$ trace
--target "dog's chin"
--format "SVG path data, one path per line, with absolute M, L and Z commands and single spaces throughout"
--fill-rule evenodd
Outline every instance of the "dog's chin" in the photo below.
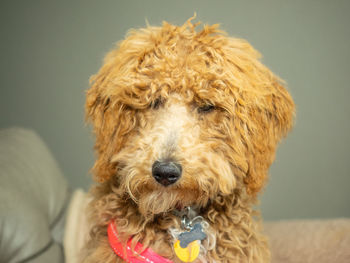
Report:
M 144 193 L 139 196 L 138 205 L 139 210 L 142 215 L 146 217 L 154 216 L 159 214 L 168 212 L 174 209 L 178 206 L 179 206 L 180 201 L 179 201 L 176 193 L 169 191 L 155 191 L 148 193 Z
M 195 203 L 195 199 L 188 196 L 188 198 L 184 198 L 180 191 L 162 191 L 156 191 L 140 194 L 138 202 L 138 207 L 141 214 L 146 217 L 153 217 L 160 214 L 164 213 L 168 213 L 177 210 L 183 210 L 186 206 L 190 206 Z

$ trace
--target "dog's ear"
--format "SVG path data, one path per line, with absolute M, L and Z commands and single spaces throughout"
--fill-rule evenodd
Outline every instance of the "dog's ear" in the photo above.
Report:
M 97 154 L 97 158 L 94 165 L 92 171 L 95 177 L 98 181 L 102 182 L 110 177 L 114 172 L 113 166 L 108 162 L 108 156 L 111 149 L 109 149 L 110 141 L 113 137 L 114 127 L 108 127 L 113 123 L 112 120 L 113 116 L 110 108 L 111 104 L 109 96 L 103 95 L 103 87 L 100 87 L 99 85 L 101 81 L 101 75 L 96 75 L 91 78 L 91 88 L 87 91 L 86 98 L 86 103 L 85 107 L 86 115 L 86 120 L 92 124 L 94 133 L 96 137 L 95 150 Z
M 255 194 L 263 187 L 268 175 L 268 171 L 270 166 L 274 160 L 275 156 L 276 147 L 279 141 L 286 135 L 293 125 L 294 113 L 294 104 L 290 95 L 277 78 L 270 81 L 270 86 L 265 88 L 269 90 L 266 94 L 260 94 L 261 98 L 257 99 L 255 103 L 251 107 L 249 111 L 250 118 L 254 123 L 250 124 L 251 130 L 250 128 L 251 134 L 249 136 L 250 142 L 249 147 L 251 148 L 247 151 L 248 167 L 247 175 L 245 181 L 248 193 Z
M 262 188 L 266 180 L 269 168 L 273 161 L 275 156 L 275 150 L 278 143 L 288 132 L 293 125 L 294 113 L 295 107 L 292 98 L 284 86 L 284 82 L 275 75 L 265 66 L 259 61 L 260 55 L 250 44 L 243 40 L 237 39 L 230 39 L 225 51 L 226 60 L 231 76 L 229 77 L 236 106 L 233 118 L 238 118 L 235 123 L 239 123 L 241 132 L 240 138 L 243 140 L 246 148 L 246 159 L 245 176 L 244 180 L 247 187 L 247 192 L 254 195 Z
M 151 89 L 144 89 L 149 86 L 152 78 L 143 77 L 138 74 L 140 64 L 144 61 L 145 54 L 154 47 L 154 42 L 153 37 L 155 31 L 160 31 L 156 28 L 149 28 L 147 29 L 130 31 L 126 39 L 116 45 L 117 46 L 105 56 L 103 64 L 98 73 L 91 78 L 90 83 L 91 88 L 87 91 L 86 106 L 86 117 L 93 125 L 96 138 L 95 148 L 98 156 L 93 168 L 93 172 L 96 178 L 102 181 L 109 178 L 115 173 L 116 165 L 111 163 L 112 156 L 120 150 L 125 141 L 137 124 L 136 117 L 137 109 L 145 108 L 149 104 Z
M 117 81 L 119 78 L 118 61 L 115 57 L 116 51 L 112 51 L 105 58 L 104 64 L 97 74 L 91 77 L 90 82 L 90 89 L 87 91 L 85 108 L 86 116 L 86 120 L 91 123 L 96 137 L 95 150 L 97 154 L 97 158 L 92 171 L 95 177 L 98 181 L 102 182 L 108 179 L 116 173 L 116 167 L 111 161 L 112 156 L 120 150 L 125 140 L 126 136 L 135 125 L 135 115 L 132 109 L 120 101 L 120 94 L 123 90 L 123 85 L 118 84 Z

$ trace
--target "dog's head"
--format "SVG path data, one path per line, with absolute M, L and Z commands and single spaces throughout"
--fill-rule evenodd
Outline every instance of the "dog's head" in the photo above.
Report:
M 216 25 L 206 26 L 199 32 L 195 31 L 196 26 L 189 22 L 179 27 L 164 23 L 162 27 L 152 27 L 130 32 L 126 39 L 107 55 L 101 69 L 91 80 L 91 87 L 87 93 L 86 113 L 93 124 L 96 137 L 96 149 L 98 156 L 93 169 L 96 178 L 101 181 L 117 178 L 118 184 L 138 205 L 141 212 L 154 214 L 189 205 L 205 205 L 208 201 L 219 195 L 231 195 L 237 187 L 243 187 L 247 193 L 253 196 L 262 188 L 266 179 L 269 167 L 273 160 L 276 145 L 292 126 L 294 110 L 293 101 L 279 79 L 259 61 L 259 53 L 244 40 L 227 37 Z

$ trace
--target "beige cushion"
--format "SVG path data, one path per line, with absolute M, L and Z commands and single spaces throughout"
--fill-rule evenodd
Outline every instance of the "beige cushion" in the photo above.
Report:
M 42 140 L 31 130 L 13 128 L 11 129 L 0 130 L 0 242 L 0 262 L 48 262 L 52 263 L 64 261 L 62 241 L 66 205 L 69 201 L 70 195 L 67 183 L 52 155 Z
M 350 219 L 329 219 L 327 220 L 294 220 L 265 223 L 265 230 L 270 239 L 272 254 L 272 263 L 350 263 Z
M 86 216 L 86 207 L 90 199 L 87 193 L 79 189 L 73 192 L 70 204 L 68 208 L 64 236 L 64 249 L 65 253 L 66 263 L 78 263 L 81 250 L 88 237 L 88 231 L 89 229 Z

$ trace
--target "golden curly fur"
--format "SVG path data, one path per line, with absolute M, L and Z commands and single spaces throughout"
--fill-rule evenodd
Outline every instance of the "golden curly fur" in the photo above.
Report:
M 269 262 L 268 242 L 261 233 L 258 216 L 252 207 L 256 202 L 256 195 L 266 182 L 269 167 L 273 161 L 277 143 L 291 128 L 293 123 L 294 105 L 291 97 L 283 86 L 283 82 L 259 61 L 260 54 L 245 40 L 228 37 L 217 25 L 205 26 L 200 31 L 196 30 L 198 24 L 193 24 L 190 20 L 180 27 L 164 22 L 162 27 L 151 27 L 130 31 L 126 39 L 107 55 L 99 72 L 91 78 L 91 88 L 87 91 L 86 113 L 93 125 L 96 138 L 97 159 L 93 168 L 93 172 L 98 183 L 91 191 L 93 198 L 89 208 L 92 226 L 89 240 L 84 251 L 83 262 L 123 262 L 110 248 L 107 239 L 107 226 L 111 219 L 115 221 L 122 241 L 126 242 L 131 236 L 134 243 L 138 241 L 166 258 L 179 262 L 172 249 L 174 240 L 169 233 L 170 228 L 180 228 L 180 218 L 172 211 L 189 206 L 197 206 L 199 214 L 210 224 L 209 230 L 215 238 L 215 247 L 208 249 L 196 262 Z M 165 187 L 156 182 L 152 176 L 152 165 L 156 160 L 169 158 L 181 163 L 183 171 L 180 180 L 172 185 Z

